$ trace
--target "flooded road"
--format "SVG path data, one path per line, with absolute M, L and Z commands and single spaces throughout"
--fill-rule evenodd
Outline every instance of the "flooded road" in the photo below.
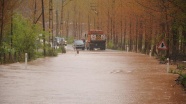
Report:
M 34 61 L 28 63 L 27 69 L 25 69 L 24 63 L 16 63 L 8 65 L 0 65 L 0 104 L 186 104 L 186 94 L 179 85 L 172 87 L 175 83 L 177 75 L 166 73 L 166 65 L 159 64 L 158 61 L 151 57 L 144 55 L 135 53 L 131 53 L 116 51 L 109 50 L 103 51 L 80 51 L 80 54 L 75 54 L 75 52 L 68 50 L 66 54 L 61 54 L 57 57 L 38 59 Z

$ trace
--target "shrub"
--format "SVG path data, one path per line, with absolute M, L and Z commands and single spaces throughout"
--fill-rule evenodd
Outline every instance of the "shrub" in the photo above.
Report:
M 165 56 L 161 56 L 163 57 L 160 57 L 160 61 L 166 61 L 166 57 Z
M 35 55 L 34 59 L 44 57 L 43 52 L 36 52 Z
M 109 41 L 107 45 L 107 49 L 108 48 L 112 49 L 114 46 L 113 42 L 111 41 Z
M 47 50 L 47 51 L 46 55 L 49 56 L 57 56 L 57 50 L 56 52 L 53 48 L 49 47 Z
M 178 64 L 177 68 L 181 70 L 184 70 L 185 68 L 185 66 L 181 64 Z
M 186 87 L 186 74 L 182 74 L 181 76 L 182 76 L 181 83 L 185 89 Z
M 13 38 L 12 36 L 13 44 L 13 48 L 14 48 L 16 52 L 21 53 L 19 54 L 29 53 L 31 59 L 35 57 L 34 56 L 37 46 L 36 48 L 37 44 L 36 41 L 38 37 L 38 35 L 41 31 L 42 32 L 41 28 L 38 27 L 40 26 L 34 25 L 28 20 L 26 19 L 21 15 L 19 14 L 15 14 L 13 18 Z
M 68 45 L 69 44 L 72 44 L 74 41 L 74 37 L 69 37 L 67 40 Z

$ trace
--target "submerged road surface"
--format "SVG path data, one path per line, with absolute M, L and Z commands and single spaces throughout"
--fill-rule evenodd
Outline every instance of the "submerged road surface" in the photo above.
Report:
M 186 94 L 179 85 L 172 87 L 175 83 L 176 75 L 166 73 L 166 65 L 158 64 L 158 61 L 151 57 L 144 55 L 135 53 L 131 53 L 116 51 L 107 50 L 105 51 L 80 51 L 80 54 L 75 54 L 75 52 L 68 50 L 66 54 L 61 54 L 57 57 L 49 58 L 38 59 L 34 61 L 28 63 L 27 69 L 25 69 L 24 63 L 17 63 L 6 65 L 0 65 L 0 104 L 186 104 Z

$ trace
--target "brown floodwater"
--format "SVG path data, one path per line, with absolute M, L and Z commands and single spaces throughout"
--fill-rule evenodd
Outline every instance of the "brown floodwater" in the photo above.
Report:
M 5 65 L 0 65 L 0 104 L 186 104 L 186 94 L 180 85 L 173 86 L 178 75 L 174 74 L 167 73 L 165 64 L 159 64 L 155 58 L 145 55 L 136 53 L 107 50 L 105 51 L 80 51 L 80 54 L 75 54 L 75 52 L 68 50 L 66 54 L 59 54 L 58 57 L 50 57 L 38 59 L 34 61 L 28 63 L 27 70 L 24 63 L 17 63 Z M 171 68 L 175 68 L 172 65 Z

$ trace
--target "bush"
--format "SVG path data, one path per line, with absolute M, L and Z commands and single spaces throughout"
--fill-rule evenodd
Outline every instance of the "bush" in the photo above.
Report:
M 69 37 L 67 40 L 67 44 L 72 44 L 74 41 L 74 37 Z
M 36 52 L 35 55 L 34 59 L 44 57 L 43 52 Z
M 107 45 L 107 48 L 112 49 L 114 46 L 113 42 L 109 41 Z
M 165 56 L 161 56 L 163 57 L 160 57 L 160 61 L 166 61 L 166 57 Z
M 182 64 L 178 64 L 177 68 L 181 70 L 184 70 L 185 68 L 186 67 Z
M 181 81 L 181 83 L 185 89 L 186 87 L 186 74 L 182 74 L 181 77 L 182 75 Z
M 50 47 L 50 48 L 47 49 L 46 55 L 49 56 L 57 56 L 57 51 Z
M 13 42 L 13 46 L 12 44 L 13 48 L 17 51 L 16 52 L 23 54 L 25 53 L 29 53 L 30 57 L 30 59 L 34 58 L 34 55 L 37 48 L 36 45 L 37 47 L 36 43 L 37 45 L 36 41 L 38 37 L 38 34 L 42 32 L 41 28 L 39 28 L 39 26 L 32 24 L 29 20 L 25 19 L 22 15 L 18 14 L 15 14 L 13 18 L 13 36 L 12 38 Z

